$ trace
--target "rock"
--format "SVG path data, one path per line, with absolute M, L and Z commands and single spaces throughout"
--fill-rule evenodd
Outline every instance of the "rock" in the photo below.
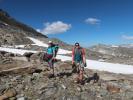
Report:
M 48 84 L 49 83 L 39 82 L 37 86 L 36 84 L 35 90 L 36 89 L 41 91 L 47 88 Z
M 24 90 L 24 84 L 17 84 L 16 89 L 16 90 L 20 91 Z
M 103 89 L 99 91 L 99 95 L 102 97 L 105 97 L 108 93 L 108 91 Z
M 30 57 L 35 53 L 27 52 L 22 55 L 26 57 L 28 61 L 30 61 Z
M 17 98 L 17 100 L 26 100 L 26 98 L 24 97 L 19 97 L 21 98 Z
M 5 90 L 3 94 L 3 95 L 0 96 L 0 100 L 3 100 L 16 96 L 17 93 L 15 89 L 14 88 L 10 88 L 6 90 Z
M 16 97 L 12 97 L 10 98 L 8 99 L 10 100 L 16 100 Z
M 46 99 L 44 98 L 49 98 L 49 99 L 51 98 L 49 97 L 54 98 L 52 97 L 51 96 L 54 96 L 57 92 L 57 88 L 55 87 L 47 87 L 44 92 L 41 98 L 41 100 Z
M 62 63 L 59 67 L 62 71 L 72 70 L 72 66 L 70 64 L 66 63 Z
M 80 92 L 82 92 L 82 88 L 79 86 L 78 85 L 77 90 Z
M 127 99 L 125 100 L 133 100 L 133 95 L 132 94 L 133 92 L 129 91 L 125 92 L 125 95 L 124 95 Z
M 11 58 L 6 58 L 2 59 L 1 63 L 2 61 L 2 64 L 9 64 L 13 63 L 13 59 Z
M 21 68 L 17 67 L 19 68 L 14 68 L 7 70 L 2 71 L 1 70 L 0 75 L 6 75 L 11 74 L 9 75 L 18 74 L 25 74 L 26 73 L 31 74 L 35 72 L 36 68 L 30 67 L 32 66 L 28 66 L 26 67 L 19 67 Z
M 61 84 L 62 88 L 64 89 L 68 88 L 63 84 Z
M 0 96 L 2 94 L 5 89 L 6 91 L 6 86 L 5 85 L 1 85 L 0 88 Z
M 105 73 L 105 75 L 101 75 L 100 77 L 102 80 L 109 81 L 117 81 L 119 79 L 115 77 L 110 75 L 111 76 L 107 76 Z
M 15 54 L 11 53 L 7 53 L 3 56 L 8 57 L 15 57 Z
M 9 52 L 4 51 L 0 51 L 0 54 L 4 55 L 3 56 L 7 53 Z
M 32 77 L 33 76 L 34 77 L 38 77 L 39 75 L 39 73 L 33 73 Z
M 17 76 L 12 78 L 11 81 L 14 81 L 21 80 L 22 76 L 20 75 Z
M 120 92 L 120 88 L 116 86 L 112 85 L 107 85 L 107 90 L 112 93 L 119 93 Z
M 41 52 L 37 53 L 35 53 L 30 56 L 30 61 L 35 63 L 39 63 L 43 61 L 42 59 L 43 53 Z

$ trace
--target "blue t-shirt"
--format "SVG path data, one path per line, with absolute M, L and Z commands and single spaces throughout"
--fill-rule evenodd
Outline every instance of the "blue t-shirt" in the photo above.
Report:
M 55 48 L 53 47 L 48 47 L 47 50 L 47 54 L 49 54 L 53 55 L 53 54 L 55 50 Z

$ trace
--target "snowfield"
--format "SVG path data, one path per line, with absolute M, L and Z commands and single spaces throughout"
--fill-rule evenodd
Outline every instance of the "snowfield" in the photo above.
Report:
M 0 47 L 0 51 L 4 51 L 9 52 L 16 54 L 18 54 L 22 55 L 26 52 L 30 52 L 37 53 L 37 51 L 27 50 L 18 49 L 8 48 Z
M 48 47 L 48 44 L 44 43 L 41 41 L 31 37 L 26 37 L 28 38 L 34 42 L 35 43 L 31 45 L 35 45 L 44 47 Z M 72 52 L 67 50 L 61 49 L 59 48 L 58 54 L 68 54 Z
M 84 68 L 99 70 L 100 71 L 106 71 L 116 73 L 129 74 L 133 74 L 133 66 L 131 65 L 118 64 L 103 62 L 93 60 L 89 60 L 87 59 L 86 61 L 87 65 L 88 66 Z M 70 61 L 73 59 L 71 57 L 65 56 L 57 55 L 57 58 L 62 60 L 63 61 L 71 60 Z
M 91 69 L 95 69 L 101 71 L 106 71 L 116 73 L 129 74 L 133 74 L 133 66 L 131 65 L 117 64 L 112 63 L 102 62 L 91 60 L 87 60 L 87 67 L 85 68 Z
M 35 45 L 44 47 L 48 47 L 48 45 L 39 40 L 36 39 L 31 37 L 26 37 L 28 38 L 35 43 L 31 45 Z
M 88 59 L 86 60 L 87 66 L 86 68 L 91 69 L 93 69 L 101 71 L 106 71 L 116 73 L 129 74 L 133 74 L 133 66 L 131 65 L 118 64 L 103 62 L 92 60 L 88 60 Z M 31 52 L 36 53 L 39 51 L 26 50 L 18 49 L 8 48 L 0 47 L 0 51 L 5 51 L 17 54 L 21 54 L 22 55 L 26 52 Z M 57 54 L 57 58 L 62 60 L 63 61 L 69 61 L 67 60 L 71 61 L 72 59 L 72 58 L 68 56 L 58 55 Z M 43 46 L 43 47 L 46 46 L 44 47 L 48 46 L 48 45 L 36 39 L 32 38 L 30 39 L 33 40 L 36 45 Z M 67 50 L 61 49 L 60 49 L 59 54 L 67 54 L 69 51 L 69 53 L 72 52 Z

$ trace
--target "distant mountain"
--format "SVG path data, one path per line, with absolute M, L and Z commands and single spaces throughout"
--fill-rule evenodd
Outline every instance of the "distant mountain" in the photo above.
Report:
M 133 48 L 133 44 L 123 44 L 118 46 L 128 48 Z
M 42 37 L 46 38 L 48 37 L 38 32 L 34 29 L 29 26 L 18 21 L 13 18 L 5 11 L 1 9 L 0 10 L 0 44 L 9 44 L 7 45 L 16 44 L 25 44 L 30 43 L 32 42 L 28 39 L 24 37 L 30 36 L 33 37 Z
M 89 48 L 90 50 L 104 54 L 115 56 L 122 57 L 133 57 L 133 48 L 132 50 L 133 46 L 133 45 L 118 45 L 120 46 L 115 45 L 111 45 L 97 44 L 99 45 L 95 45 Z

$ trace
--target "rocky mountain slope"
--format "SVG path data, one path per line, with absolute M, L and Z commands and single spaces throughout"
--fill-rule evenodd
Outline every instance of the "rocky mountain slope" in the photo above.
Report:
M 51 39 L 41 33 L 37 32 L 36 30 L 25 24 L 23 24 L 23 23 L 16 20 L 12 17 L 5 11 L 1 9 L 0 10 L 0 45 L 19 45 L 30 44 L 34 43 L 29 39 L 25 37 L 33 37 L 43 41 L 43 42 L 48 43 L 49 40 L 51 40 L 55 43 L 57 43 L 63 48 L 65 48 L 71 50 L 72 48 L 72 46 L 60 40 L 55 38 L 51 38 Z
M 1 9 L 0 10 L 0 44 L 3 45 L 7 45 L 20 44 L 24 44 L 33 43 L 28 39 L 24 37 L 32 36 L 37 37 L 42 37 L 47 38 L 47 36 L 43 35 L 32 28 L 31 27 L 20 22 L 11 17 L 7 12 Z

